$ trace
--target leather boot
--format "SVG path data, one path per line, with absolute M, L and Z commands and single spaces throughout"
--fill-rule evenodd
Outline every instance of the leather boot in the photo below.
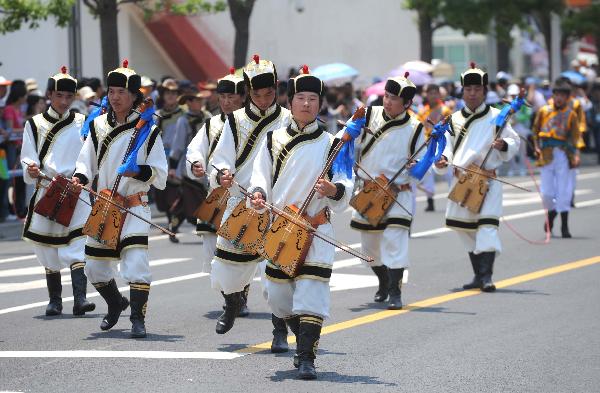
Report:
M 384 264 L 380 266 L 373 266 L 372 269 L 374 273 L 375 273 L 377 277 L 379 282 L 379 286 L 377 291 L 374 297 L 374 302 L 383 302 L 387 300 L 389 287 L 389 283 L 388 268 Z
M 469 256 L 474 273 L 474 277 L 471 282 L 463 285 L 463 289 L 467 290 L 470 289 L 481 288 L 482 286 L 481 277 L 479 269 L 479 255 L 474 254 L 473 252 L 469 252 Z
M 73 315 L 80 316 L 88 312 L 95 310 L 95 304 L 87 301 L 86 297 L 87 285 L 87 278 L 84 273 L 85 262 L 78 262 L 71 264 L 70 268 L 74 301 L 73 310 Z
M 428 197 L 427 200 L 427 206 L 425 210 L 427 212 L 433 212 L 435 210 L 434 207 L 434 201 L 432 197 Z
M 388 268 L 389 278 L 389 291 L 388 310 L 397 310 L 402 309 L 401 292 L 402 281 L 404 269 L 405 268 L 395 269 Z
M 272 313 L 272 323 L 274 328 L 272 332 L 273 334 L 273 338 L 271 346 L 271 353 L 284 353 L 289 351 L 289 345 L 288 347 L 287 337 L 288 333 L 285 320 L 277 317 Z
M 561 228 L 562 238 L 572 238 L 572 237 L 569 230 L 568 223 L 568 218 L 569 212 L 562 212 L 560 213 L 561 217 Z
M 553 228 L 554 222 L 555 219 L 557 215 L 557 211 L 555 210 L 549 210 L 548 213 L 548 226 L 546 222 L 544 222 L 544 230 L 545 232 L 549 232 L 551 233 Z
M 481 286 L 481 290 L 485 292 L 493 292 L 497 289 L 492 280 L 493 269 L 493 265 L 495 260 L 495 252 L 484 252 L 479 255 L 479 268 L 481 276 L 482 285 Z
M 222 315 L 218 318 L 216 326 L 216 334 L 224 334 L 230 330 L 233 327 L 235 319 L 239 313 L 241 305 L 241 296 L 242 292 L 236 292 L 231 294 L 223 295 L 225 299 L 225 310 Z
M 61 298 L 62 291 L 61 276 L 60 271 L 52 271 L 46 268 L 45 270 L 46 274 L 46 278 L 49 297 L 49 303 L 47 306 L 45 313 L 46 316 L 56 316 L 62 314 L 62 296 Z
M 108 307 L 108 312 L 103 319 L 100 326 L 101 330 L 108 330 L 114 326 L 117 323 L 122 311 L 124 311 L 129 305 L 129 301 L 126 297 L 122 296 L 118 289 L 117 285 L 114 279 L 112 279 L 108 282 L 93 283 L 94 286 L 107 303 Z
M 241 293 L 241 303 L 240 310 L 238 314 L 238 317 L 247 317 L 249 314 L 249 310 L 247 306 L 248 296 L 249 292 L 250 284 L 247 284 L 244 288 L 244 289 Z
M 285 318 L 285 321 L 289 329 L 296 337 L 296 342 L 298 342 L 299 331 L 300 327 L 300 317 L 297 315 L 293 315 L 295 316 Z M 296 351 L 293 358 L 293 364 L 295 368 L 299 368 L 299 361 L 298 352 L 296 349 Z
M 145 318 L 150 287 L 150 284 L 144 283 L 130 283 L 130 293 L 131 303 L 130 305 L 131 309 L 130 320 L 132 324 L 131 333 L 132 338 L 146 338 Z
M 313 380 L 317 378 L 317 375 L 314 363 L 316 357 L 323 319 L 322 318 L 310 315 L 301 315 L 300 318 L 298 340 L 297 344 L 299 361 L 298 378 L 305 380 Z

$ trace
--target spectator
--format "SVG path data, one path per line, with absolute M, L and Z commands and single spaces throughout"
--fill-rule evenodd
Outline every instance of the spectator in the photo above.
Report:
M 587 120 L 590 133 L 593 137 L 595 146 L 595 150 L 597 155 L 598 164 L 600 164 L 600 79 L 596 79 L 592 86 L 591 93 L 590 92 L 591 107 L 588 112 Z
M 25 119 L 27 120 L 32 117 L 45 111 L 47 107 L 45 97 L 35 94 L 27 96 L 27 107 L 25 115 Z
M 95 94 L 94 102 L 100 104 L 101 101 L 105 93 L 102 83 L 100 79 L 95 77 L 93 78 L 89 78 L 86 83 L 92 90 Z
M 70 109 L 87 116 L 90 111 L 90 102 L 96 98 L 96 95 L 92 89 L 88 86 L 84 86 L 79 89 L 76 98 L 73 103 Z
M 8 93 L 8 87 L 13 83 L 2 76 L 0 76 L 0 107 L 3 108 L 5 107 L 5 103 Z

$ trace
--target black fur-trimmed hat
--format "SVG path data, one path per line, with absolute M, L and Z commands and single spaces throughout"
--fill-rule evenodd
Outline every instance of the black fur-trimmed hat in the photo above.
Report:
M 385 91 L 391 94 L 401 97 L 407 101 L 412 100 L 416 93 L 416 87 L 408 78 L 410 72 L 405 72 L 404 76 L 399 76 L 387 79 L 385 86 Z
M 277 74 L 275 66 L 271 61 L 260 59 L 259 55 L 255 54 L 252 61 L 244 67 L 243 74 L 244 80 L 248 89 L 256 90 L 258 89 L 271 87 L 275 88 L 277 85 Z
M 223 93 L 243 95 L 245 93 L 245 89 L 244 78 L 239 76 L 235 75 L 235 67 L 230 67 L 230 73 L 217 81 L 217 85 L 216 90 L 217 93 Z
M 555 93 L 565 93 L 570 95 L 572 92 L 572 87 L 568 79 L 566 80 L 562 78 L 558 78 L 553 84 L 552 88 L 552 92 Z
M 141 86 L 141 76 L 136 73 L 134 69 L 128 68 L 128 61 L 126 58 L 123 62 L 121 67 L 109 72 L 107 78 L 107 87 L 119 87 L 124 88 L 135 94 L 139 93 L 139 90 Z
M 324 97 L 325 89 L 324 83 L 320 79 L 315 76 L 310 74 L 308 66 L 304 65 L 301 69 L 299 75 L 293 78 L 289 79 L 288 83 L 287 92 L 290 101 L 296 93 L 305 92 L 312 92 L 317 94 L 320 98 Z
M 48 79 L 47 88 L 48 91 L 63 91 L 67 92 L 76 93 L 77 89 L 78 81 L 67 73 L 67 66 L 61 67 L 61 72 L 56 74 Z
M 476 64 L 473 62 L 470 63 L 471 68 L 470 68 L 461 74 L 461 84 L 464 88 L 464 86 L 478 86 L 476 85 L 487 86 L 488 84 L 488 73 L 476 67 Z

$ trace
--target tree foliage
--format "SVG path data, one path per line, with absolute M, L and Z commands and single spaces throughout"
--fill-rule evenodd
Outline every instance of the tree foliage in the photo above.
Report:
M 0 0 L 0 33 L 4 34 L 18 30 L 23 26 L 33 29 L 39 27 L 39 23 L 54 17 L 57 25 L 62 27 L 67 26 L 71 18 L 71 8 L 75 0 L 50 0 L 46 1 L 36 0 Z
M 596 45 L 600 45 L 600 1 L 593 1 L 589 7 L 583 9 L 571 10 L 566 14 L 562 21 L 562 27 L 566 35 L 579 38 L 589 34 L 595 37 Z

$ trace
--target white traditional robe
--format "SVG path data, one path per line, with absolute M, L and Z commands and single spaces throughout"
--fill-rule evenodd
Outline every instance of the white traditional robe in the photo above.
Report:
M 290 111 L 275 104 L 263 113 L 253 104 L 249 103 L 243 108 L 239 109 L 228 115 L 220 137 L 212 157 L 212 162 L 218 169 L 227 169 L 235 176 L 235 180 L 245 188 L 249 186 L 253 168 L 253 163 L 257 158 L 259 147 L 265 139 L 268 132 L 285 127 L 290 123 Z M 263 259 L 259 255 L 243 253 L 230 242 L 219 236 L 217 240 L 217 245 L 212 265 L 211 280 L 213 288 L 228 294 L 241 291 L 254 277 L 257 264 Z M 226 220 L 233 209 L 242 199 L 239 191 L 235 185 L 230 188 L 231 197 L 228 202 L 227 208 L 223 216 L 222 223 Z M 211 187 L 218 187 L 217 177 L 219 173 L 213 168 L 210 173 L 210 179 Z
M 301 207 L 326 164 L 328 158 L 335 147 L 339 143 L 342 132 L 335 137 L 319 127 L 316 120 L 300 130 L 292 119 L 290 126 L 273 131 L 261 145 L 258 155 L 254 163 L 250 188 L 253 192 L 259 190 L 264 193 L 267 201 L 281 209 L 292 204 Z M 331 274 L 335 253 L 335 247 L 315 236 L 310 247 L 304 263 L 299 272 L 298 276 L 292 279 L 270 262 L 267 262 L 264 281 L 268 295 L 268 301 L 274 314 L 282 319 L 296 314 L 307 314 L 316 315 L 324 318 L 329 316 L 330 293 L 328 284 Z M 305 212 L 310 216 L 314 216 L 325 208 L 338 212 L 343 211 L 347 206 L 351 197 L 354 184 L 353 179 L 347 179 L 344 173 L 334 175 L 330 169 L 326 179 L 336 184 L 339 193 L 333 198 L 318 198 L 316 193 Z M 332 223 L 328 222 L 317 227 L 317 232 L 334 238 Z
M 497 232 L 502 211 L 502 183 L 490 179 L 488 191 L 479 214 L 474 213 L 452 201 L 447 200 L 446 219 L 446 226 L 457 231 L 464 242 L 469 252 L 477 254 L 484 252 L 501 252 L 501 243 Z M 465 168 L 472 164 L 480 165 L 494 140 L 496 130 L 495 121 L 500 111 L 485 104 L 481 104 L 473 113 L 466 107 L 452 115 L 451 127 L 455 134 L 454 137 L 447 135 L 447 144 L 443 154 L 450 164 L 455 164 Z M 518 151 L 520 142 L 518 135 L 508 123 L 503 130 L 500 136 L 507 144 L 507 151 L 493 149 L 483 169 L 488 170 L 495 170 L 504 162 L 510 161 Z M 449 169 L 453 170 L 452 166 L 435 170 L 439 173 L 443 173 Z M 452 187 L 456 184 L 457 180 L 455 176 Z
M 75 170 L 75 164 L 80 150 L 83 144 L 80 133 L 85 117 L 79 113 L 67 112 L 60 116 L 51 106 L 45 113 L 36 115 L 25 123 L 21 158 L 24 162 L 37 164 L 44 173 L 50 177 L 62 175 L 70 180 Z M 37 188 L 31 199 L 24 227 L 23 238 L 34 244 L 34 250 L 41 264 L 52 271 L 57 271 L 76 262 L 84 262 L 84 247 L 85 241 L 82 229 L 91 210 L 90 206 L 79 200 L 76 205 L 70 225 L 66 227 L 37 214 L 34 210 L 35 205 L 42 197 L 46 191 L 42 188 Z M 30 177 L 27 172 L 27 165 L 22 164 L 24 181 L 28 184 L 35 184 L 37 180 Z M 90 203 L 88 192 L 82 191 L 79 197 Z M 53 136 L 49 137 L 50 132 Z
M 89 135 L 78 158 L 76 168 L 76 176 L 88 181 L 98 176 L 97 190 L 112 189 L 117 176 L 117 170 L 122 163 L 139 116 L 133 112 L 124 124 L 117 124 L 106 114 L 100 116 L 91 123 Z M 129 262 L 127 267 L 121 266 L 121 275 L 130 282 L 150 282 L 151 278 L 149 271 L 147 253 L 149 224 L 131 215 L 127 215 L 122 230 L 118 250 L 112 250 L 88 237 L 86 244 L 86 256 L 89 261 L 100 263 L 86 263 L 86 272 L 92 283 L 109 281 L 112 277 L 110 271 L 110 264 L 101 260 Z M 167 175 L 167 162 L 158 126 L 153 128 L 137 155 L 137 163 L 140 167 L 140 173 L 135 177 L 122 177 L 117 192 L 126 197 L 141 192 L 148 192 L 151 184 L 159 190 L 165 187 Z M 149 206 L 139 205 L 131 208 L 132 211 L 150 221 L 151 215 Z
M 359 162 L 361 167 L 365 169 L 373 179 L 382 174 L 388 179 L 392 178 L 425 141 L 423 126 L 416 117 L 405 112 L 392 119 L 385 114 L 382 106 L 373 106 L 368 108 L 366 125 L 375 135 L 363 133 L 360 138 L 360 152 Z M 361 232 L 362 252 L 374 258 L 374 263 L 370 266 L 379 266 L 383 265 L 394 269 L 405 268 L 409 266 L 408 248 L 409 229 L 412 221 L 412 216 L 395 202 L 391 206 L 377 226 L 373 226 L 354 209 L 350 225 Z M 412 214 L 413 194 L 412 188 L 398 193 L 396 200 Z M 416 181 L 409 176 L 409 172 L 405 169 L 395 180 L 394 184 L 399 186 Z M 362 170 L 358 169 L 357 174 L 360 179 L 371 180 Z M 426 150 L 422 150 L 415 159 L 420 159 Z

